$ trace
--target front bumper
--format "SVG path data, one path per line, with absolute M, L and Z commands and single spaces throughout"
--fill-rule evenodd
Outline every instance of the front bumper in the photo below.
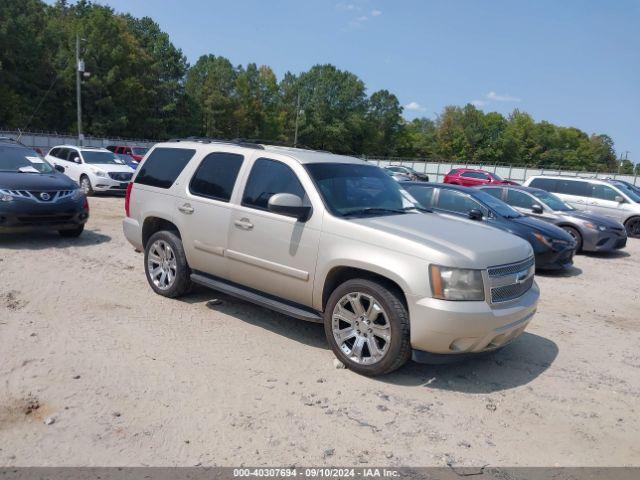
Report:
M 101 177 L 93 175 L 91 179 L 92 187 L 94 191 L 98 192 L 102 192 L 111 191 L 125 193 L 128 185 L 129 181 L 119 180 L 115 180 L 110 177 Z
M 68 230 L 77 228 L 87 222 L 90 213 L 84 207 L 84 197 L 82 199 L 50 204 L 38 203 L 27 200 L 16 200 L 14 205 L 0 205 L 0 233 L 22 233 L 37 230 Z
M 126 217 L 123 221 L 123 232 L 126 239 L 133 245 L 135 249 L 139 250 L 143 250 L 142 233 L 142 229 L 138 221 L 134 218 Z
M 414 350 L 414 358 L 420 361 L 420 352 L 450 356 L 461 356 L 485 353 L 502 347 L 514 340 L 523 333 L 536 311 L 539 294 L 539 289 L 535 281 L 532 287 L 523 295 L 511 301 L 491 305 L 484 301 L 447 301 L 430 298 L 408 298 L 411 322 L 410 327 L 411 345 Z
M 557 270 L 569 267 L 573 264 L 573 259 L 575 252 L 575 244 L 573 244 L 558 250 L 547 249 L 541 252 L 535 252 L 535 261 L 537 269 L 546 270 Z
M 590 231 L 583 234 L 583 243 L 582 248 L 584 251 L 595 252 L 605 252 L 620 249 L 625 247 L 627 242 L 627 237 L 626 232 L 623 227 L 621 230 L 605 230 L 604 232 L 598 231 Z

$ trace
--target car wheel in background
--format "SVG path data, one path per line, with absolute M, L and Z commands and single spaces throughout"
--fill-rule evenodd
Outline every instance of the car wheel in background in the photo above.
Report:
M 627 234 L 629 237 L 640 238 L 640 217 L 632 217 L 626 221 L 624 225 L 627 231 Z
M 85 175 L 82 175 L 80 179 L 80 184 L 79 182 L 80 187 L 87 196 L 93 195 L 94 191 L 92 187 L 90 179 Z
M 62 237 L 66 237 L 71 238 L 78 237 L 83 233 L 84 229 L 84 224 L 74 229 L 66 230 L 60 230 L 59 233 Z
M 171 298 L 176 298 L 188 292 L 191 288 L 190 271 L 186 258 L 181 240 L 175 233 L 168 231 L 161 231 L 152 235 L 145 247 L 145 270 L 148 282 L 153 290 L 160 295 Z
M 398 293 L 380 282 L 363 279 L 353 279 L 342 284 L 331 294 L 325 309 L 324 320 L 326 337 L 335 355 L 348 368 L 358 373 L 369 376 L 383 375 L 399 368 L 409 359 L 411 352 L 409 333 L 409 316 L 407 310 Z
M 582 250 L 583 241 L 582 236 L 578 230 L 572 227 L 568 226 L 563 226 L 562 228 L 573 237 L 576 242 L 576 246 L 575 250 L 576 254 Z

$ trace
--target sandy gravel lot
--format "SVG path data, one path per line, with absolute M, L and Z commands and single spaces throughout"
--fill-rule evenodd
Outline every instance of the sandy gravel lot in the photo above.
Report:
M 168 300 L 152 293 L 144 277 L 142 255 L 134 252 L 121 234 L 122 198 L 91 199 L 92 216 L 85 234 L 78 240 L 66 240 L 52 234 L 0 238 L 0 465 L 35 466 L 243 465 L 464 466 L 640 465 L 640 240 L 630 240 L 626 250 L 616 255 L 577 256 L 574 269 L 563 275 L 537 276 L 543 295 L 537 316 L 522 339 L 492 357 L 455 366 L 410 365 L 385 378 L 369 379 L 335 367 L 321 326 L 292 319 L 203 289 L 182 300 Z M 208 303 L 218 297 L 222 304 Z

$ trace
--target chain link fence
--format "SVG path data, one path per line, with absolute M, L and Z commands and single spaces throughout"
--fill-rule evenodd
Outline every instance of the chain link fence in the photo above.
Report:
M 556 175 L 579 176 L 598 178 L 612 178 L 626 181 L 640 187 L 640 177 L 636 174 L 619 174 L 615 172 L 595 172 L 568 170 L 557 167 L 532 167 L 517 165 L 480 164 L 476 163 L 461 163 L 441 161 L 435 162 L 428 159 L 412 158 L 413 159 L 399 158 L 361 157 L 365 160 L 382 167 L 390 165 L 400 165 L 410 167 L 417 171 L 428 174 L 431 181 L 441 182 L 446 174 L 453 168 L 473 168 L 486 170 L 496 174 L 506 179 L 521 183 L 533 175 Z M 77 136 L 45 132 L 22 132 L 6 130 L 0 130 L 0 136 L 6 136 L 17 139 L 20 135 L 20 141 L 28 146 L 42 149 L 45 153 L 54 146 L 66 144 L 77 145 Z M 105 138 L 86 136 L 83 141 L 84 146 L 103 147 L 111 145 L 120 145 L 150 147 L 157 141 L 145 139 L 130 139 L 115 137 Z

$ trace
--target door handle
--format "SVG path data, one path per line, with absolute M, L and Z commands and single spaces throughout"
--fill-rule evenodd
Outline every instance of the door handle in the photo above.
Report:
M 188 203 L 178 207 L 178 209 L 179 211 L 185 214 L 191 214 L 195 211 L 193 207 L 189 204 Z
M 240 228 L 247 230 L 253 229 L 253 225 L 248 218 L 241 218 L 243 219 L 235 220 L 233 224 Z

